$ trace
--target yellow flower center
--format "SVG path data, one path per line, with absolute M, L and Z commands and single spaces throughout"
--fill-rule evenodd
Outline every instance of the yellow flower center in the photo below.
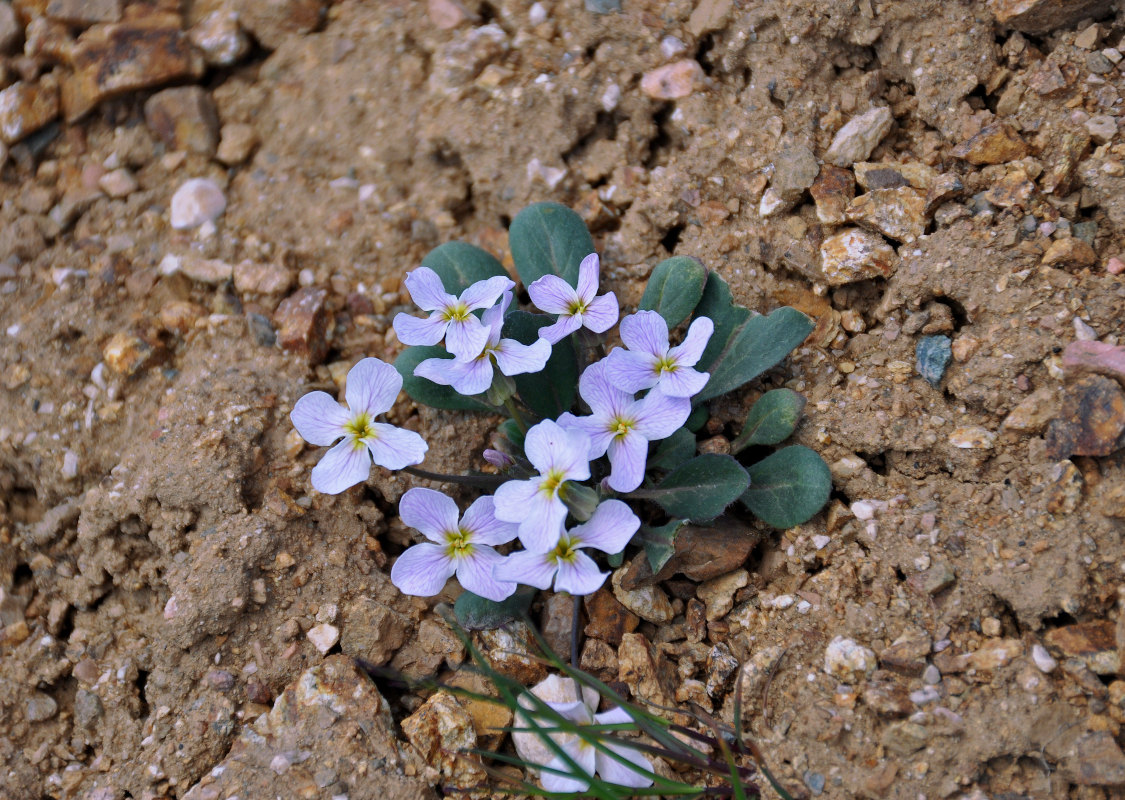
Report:
M 372 440 L 378 438 L 373 425 L 373 421 L 367 412 L 360 412 L 344 425 L 345 432 L 357 449 L 361 449 L 366 446 L 364 440 Z
M 549 554 L 551 558 L 557 561 L 574 562 L 577 553 L 577 549 L 574 542 L 565 536 L 560 539 L 554 550 Z
M 587 303 L 580 299 L 569 302 L 568 313 L 571 316 L 585 313 L 588 307 Z
M 446 552 L 449 557 L 455 559 L 468 557 L 472 555 L 474 547 L 471 541 L 471 533 L 461 528 L 456 531 L 448 531 L 445 533 L 446 543 Z
M 608 430 L 614 434 L 615 438 L 624 438 L 635 425 L 635 420 L 627 419 L 618 417 L 614 419 L 609 423 Z
M 448 306 L 443 312 L 443 318 L 445 321 L 458 322 L 464 322 L 470 316 L 471 312 L 467 305 L 461 302 Z
M 678 365 L 671 359 L 667 356 L 663 356 L 658 360 L 654 366 L 654 371 L 660 374 L 671 373 L 676 371 Z
M 540 485 L 539 489 L 548 495 L 562 494 L 561 487 L 565 480 L 566 476 L 562 471 L 555 469 L 551 469 L 546 475 Z

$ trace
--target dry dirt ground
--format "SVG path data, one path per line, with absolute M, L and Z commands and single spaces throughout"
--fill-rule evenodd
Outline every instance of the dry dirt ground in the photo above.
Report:
M 1124 791 L 1125 531 L 1125 399 L 1114 380 L 1064 371 L 1063 350 L 1076 340 L 1125 340 L 1125 139 L 1121 134 L 1125 14 L 1099 0 L 623 0 L 619 14 L 579 0 L 213 0 L 144 2 L 30 0 L 0 5 L 3 163 L 0 226 L 0 798 L 423 798 L 434 784 L 473 780 L 426 738 L 419 696 L 376 693 L 346 655 L 449 680 L 465 653 L 432 609 L 459 590 L 427 602 L 398 595 L 385 576 L 412 536 L 394 514 L 398 497 L 417 480 L 375 469 L 368 483 L 333 498 L 311 491 L 308 472 L 320 454 L 295 438 L 287 413 L 305 391 L 333 387 L 361 356 L 395 357 L 392 315 L 410 307 L 400 279 L 434 245 L 459 237 L 506 257 L 506 224 L 532 200 L 567 203 L 587 218 L 605 264 L 604 284 L 635 305 L 651 267 L 671 253 L 696 257 L 731 283 L 736 300 L 759 312 L 790 304 L 817 318 L 817 329 L 791 358 L 739 396 L 713 404 L 709 437 L 730 437 L 749 403 L 766 387 L 790 385 L 810 399 L 795 441 L 819 450 L 834 472 L 831 506 L 804 526 L 777 533 L 737 513 L 717 531 L 694 533 L 726 556 L 629 591 L 631 572 L 587 602 L 582 664 L 639 698 L 730 715 L 734 681 L 742 680 L 751 734 L 795 797 L 1114 798 Z M 494 420 L 413 407 L 404 397 L 388 416 L 429 440 L 428 469 L 455 471 L 478 466 Z M 216 180 L 228 204 L 212 225 L 178 231 L 170 225 L 171 196 L 187 178 Z M 485 709 L 423 707 L 452 743 L 505 747 Z M 857 224 L 883 240 L 848 276 L 829 266 L 833 237 Z M 844 123 L 880 107 L 886 123 L 855 153 L 826 157 Z M 917 373 L 916 348 L 926 335 L 951 339 L 953 359 L 936 386 Z M 520 631 L 481 638 L 505 668 L 534 681 L 542 670 L 508 652 L 521 647 Z M 542 595 L 534 611 L 563 647 L 569 605 Z M 98 49 L 127 25 L 161 32 Z

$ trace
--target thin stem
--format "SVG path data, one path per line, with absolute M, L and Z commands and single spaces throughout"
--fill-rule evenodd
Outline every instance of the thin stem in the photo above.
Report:
M 505 401 L 504 406 L 523 434 L 527 433 L 529 427 L 522 413 L 519 409 L 514 399 L 514 396 L 509 396 Z
M 581 596 L 575 595 L 573 598 L 573 609 L 571 639 L 571 664 L 575 669 L 579 669 L 579 634 L 581 603 Z
M 402 471 L 425 479 L 442 482 L 450 482 L 493 491 L 508 480 L 499 476 L 479 476 L 455 475 L 431 472 L 407 465 Z

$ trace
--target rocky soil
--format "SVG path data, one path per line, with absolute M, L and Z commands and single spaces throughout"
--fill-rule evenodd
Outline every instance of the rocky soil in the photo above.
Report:
M 704 448 L 722 451 L 749 404 L 765 389 L 789 385 L 810 399 L 795 440 L 818 450 L 833 469 L 831 505 L 806 525 L 778 533 L 739 515 L 683 535 L 674 562 L 654 578 L 634 557 L 584 606 L 582 666 L 640 699 L 731 716 L 736 681 L 747 703 L 747 730 L 795 796 L 845 798 L 1110 798 L 1125 792 L 1125 449 L 1125 138 L 1121 133 L 1125 12 L 1107 0 L 381 0 L 0 0 L 0 798 L 416 798 L 479 782 L 481 773 L 446 750 L 510 745 L 491 729 L 508 721 L 489 706 L 375 689 L 353 658 L 480 689 L 460 644 L 433 608 L 460 590 L 426 601 L 400 596 L 386 574 L 411 537 L 394 508 L 415 479 L 375 469 L 369 482 L 334 498 L 312 492 L 307 477 L 320 452 L 303 446 L 287 419 L 294 401 L 311 388 L 334 389 L 359 357 L 397 355 L 390 319 L 409 305 L 400 280 L 436 244 L 460 237 L 507 258 L 506 224 L 527 203 L 548 198 L 577 208 L 596 236 L 608 287 L 635 305 L 651 267 L 671 253 L 694 256 L 728 280 L 738 301 L 761 312 L 789 304 L 816 318 L 816 330 L 791 358 L 745 394 L 715 402 Z M 388 416 L 429 440 L 428 470 L 476 468 L 495 420 L 413 407 L 404 397 Z M 476 636 L 498 666 L 530 683 L 545 677 L 520 627 Z M 570 600 L 543 594 L 534 610 L 560 651 L 569 650 Z

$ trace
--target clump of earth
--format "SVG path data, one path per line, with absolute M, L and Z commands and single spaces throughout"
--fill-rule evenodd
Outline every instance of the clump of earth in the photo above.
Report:
M 394 314 L 412 310 L 401 280 L 436 244 L 462 238 L 510 262 L 506 225 L 531 201 L 563 202 L 585 218 L 603 260 L 602 285 L 634 309 L 653 266 L 671 254 L 695 257 L 730 283 L 736 301 L 761 313 L 790 304 L 817 321 L 809 340 L 749 389 L 714 403 L 699 447 L 723 453 L 752 402 L 771 387 L 790 386 L 810 401 L 793 441 L 816 449 L 833 470 L 833 498 L 809 523 L 777 532 L 741 512 L 684 532 L 672 562 L 656 576 L 634 555 L 582 606 L 579 664 L 634 699 L 730 719 L 739 686 L 747 730 L 793 796 L 845 798 L 1110 798 L 1125 790 L 1125 597 L 1125 141 L 1121 134 L 1125 17 L 1109 0 L 606 1 L 18 0 L 0 3 L 0 781 L 0 796 L 94 800 L 257 797 L 418 798 L 481 784 L 484 774 L 449 750 L 511 748 L 496 707 L 372 683 L 359 661 L 485 691 L 441 611 L 461 590 L 452 580 L 437 598 L 405 598 L 388 581 L 390 564 L 415 538 L 395 512 L 408 487 L 454 488 L 375 468 L 368 482 L 335 497 L 313 492 L 308 473 L 321 454 L 296 437 L 287 413 L 308 390 L 335 391 L 360 357 L 395 358 Z M 477 469 L 497 419 L 416 407 L 404 395 L 387 417 L 428 440 L 427 470 Z M 473 634 L 496 667 L 530 685 L 547 676 L 523 626 Z M 571 599 L 541 592 L 532 612 L 554 647 L 570 657 Z

